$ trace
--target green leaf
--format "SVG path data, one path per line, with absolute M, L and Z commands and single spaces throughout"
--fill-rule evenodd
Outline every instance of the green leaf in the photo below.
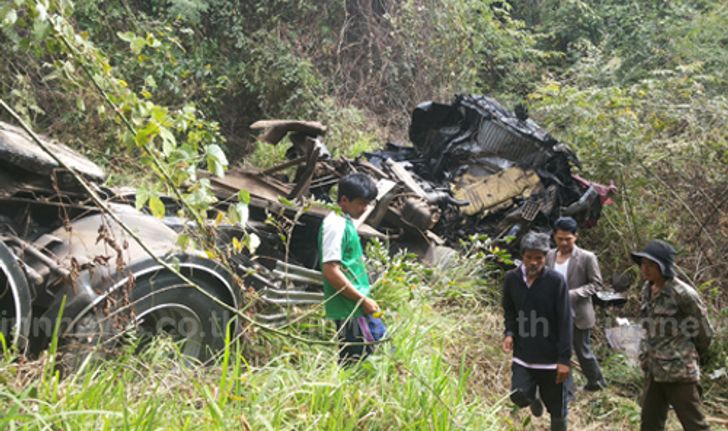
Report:
M 278 199 L 279 203 L 287 207 L 295 207 L 295 203 L 289 199 L 286 198 L 282 196 L 281 195 Z
M 228 217 L 231 222 L 244 226 L 247 224 L 249 217 L 249 209 L 247 205 L 242 203 L 238 203 L 234 205 L 231 205 L 228 209 Z
M 165 207 L 158 194 L 153 194 L 149 200 L 149 206 L 153 216 L 161 219 L 165 214 Z
M 153 119 L 157 121 L 160 125 L 164 125 L 166 126 L 171 124 L 169 119 L 168 112 L 167 108 L 157 105 L 153 105 L 150 113 Z
M 176 140 L 174 136 L 170 130 L 166 128 L 160 127 L 159 134 L 162 139 L 162 151 L 165 156 L 169 157 L 171 153 L 175 150 L 176 146 Z
M 212 144 L 207 146 L 207 165 L 209 171 L 213 172 L 214 175 L 218 177 L 223 177 L 225 168 L 229 165 L 226 157 L 224 153 L 220 147 L 216 144 Z
M 117 32 L 117 36 L 122 40 L 126 42 L 131 42 L 134 37 L 135 37 L 134 33 L 130 32 Z
M 158 39 L 155 38 L 153 34 L 149 33 L 147 33 L 146 38 L 146 44 L 151 47 L 154 48 L 161 46 L 161 44 Z
M 147 202 L 149 200 L 150 194 L 149 190 L 148 189 L 144 187 L 140 187 L 137 191 L 135 199 L 135 206 L 137 210 L 139 210 L 144 207 L 144 206 Z
M 159 134 L 160 130 L 158 125 L 154 121 L 150 121 L 143 129 L 138 129 L 135 137 L 135 141 L 138 146 L 142 146 L 150 142 L 153 138 Z
M 32 32 L 33 36 L 36 41 L 40 41 L 44 40 L 50 28 L 50 27 L 47 21 L 39 21 L 39 20 L 34 23 Z
M 246 205 L 249 205 L 251 199 L 250 192 L 244 189 L 241 189 L 238 194 L 238 200 Z
M 145 39 L 141 37 L 136 36 L 135 35 L 130 42 L 130 48 L 133 54 L 140 54 L 141 52 L 147 44 Z
M 177 243 L 183 251 L 187 250 L 190 244 L 191 240 L 189 235 L 184 233 L 178 236 Z
M 157 88 L 157 84 L 153 76 L 149 75 L 145 77 L 144 81 L 144 85 L 152 89 L 156 89 Z
M 8 27 L 13 25 L 16 22 L 17 18 L 17 13 L 14 9 L 10 9 L 5 15 L 3 19 L 3 25 Z

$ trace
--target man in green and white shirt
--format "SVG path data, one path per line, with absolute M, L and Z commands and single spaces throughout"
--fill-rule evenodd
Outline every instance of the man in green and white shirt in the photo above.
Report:
M 364 332 L 368 331 L 365 320 L 358 318 L 378 312 L 379 308 L 376 302 L 370 298 L 370 286 L 359 236 L 352 219 L 360 217 L 370 202 L 377 197 L 376 183 L 368 176 L 359 172 L 342 178 L 339 183 L 337 200 L 343 214 L 332 212 L 324 219 L 319 234 L 319 246 L 324 283 L 325 309 L 326 317 L 336 323 L 339 343 L 365 342 Z M 341 364 L 363 359 L 373 350 L 371 345 L 343 345 L 339 353 Z

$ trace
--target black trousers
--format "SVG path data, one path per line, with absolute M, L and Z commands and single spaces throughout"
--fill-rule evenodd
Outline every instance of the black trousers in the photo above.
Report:
M 641 431 L 663 431 L 665 427 L 669 406 L 673 407 L 684 430 L 689 431 L 710 429 L 701 410 L 701 399 L 697 382 L 681 383 L 668 383 L 656 382 L 649 376 L 642 402 L 641 423 Z
M 601 372 L 599 364 L 597 359 L 591 348 L 591 329 L 580 329 L 574 326 L 573 331 L 572 345 L 573 350 L 576 355 L 581 368 L 582 372 L 587 379 L 587 385 L 606 387 L 606 382 Z M 574 397 L 575 390 L 573 382 L 573 373 L 570 374 L 566 384 L 570 398 Z
M 339 364 L 343 365 L 347 365 L 358 362 L 364 359 L 375 350 L 375 345 L 348 345 L 345 343 L 359 343 L 366 342 L 360 320 L 356 318 L 352 318 L 347 320 L 335 320 L 339 345 L 340 343 L 339 354 Z
M 565 384 L 556 384 L 556 370 L 540 370 L 527 368 L 513 362 L 512 367 L 511 400 L 517 405 L 521 407 L 529 406 L 536 399 L 536 390 L 538 389 L 539 395 L 552 419 L 565 419 L 567 415 L 567 406 L 566 391 Z
M 588 380 L 588 384 L 595 385 L 606 385 L 600 369 L 597 359 L 592 350 L 591 345 L 591 329 L 581 329 L 574 327 L 573 334 L 573 348 L 577 357 L 583 373 Z

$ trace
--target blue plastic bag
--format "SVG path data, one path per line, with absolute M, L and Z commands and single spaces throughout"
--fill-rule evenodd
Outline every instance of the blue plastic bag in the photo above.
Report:
M 386 334 L 386 327 L 381 319 L 369 315 L 358 317 L 357 319 L 365 341 L 370 342 L 378 341 L 384 338 Z

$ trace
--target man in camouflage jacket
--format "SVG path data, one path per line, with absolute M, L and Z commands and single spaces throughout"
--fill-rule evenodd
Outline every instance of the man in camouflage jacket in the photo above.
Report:
M 701 402 L 698 383 L 700 376 L 699 362 L 705 360 L 713 333 L 713 329 L 707 317 L 705 307 L 696 290 L 691 286 L 675 277 L 673 266 L 675 251 L 668 243 L 660 240 L 652 240 L 643 251 L 632 253 L 632 257 L 640 266 L 642 278 L 646 281 L 643 288 L 641 310 L 645 337 L 642 341 L 640 351 L 641 366 L 646 373 L 646 388 L 642 403 L 641 430 L 645 431 L 664 430 L 669 406 L 673 407 L 682 425 L 685 430 L 708 430 L 709 427 L 701 410 Z

